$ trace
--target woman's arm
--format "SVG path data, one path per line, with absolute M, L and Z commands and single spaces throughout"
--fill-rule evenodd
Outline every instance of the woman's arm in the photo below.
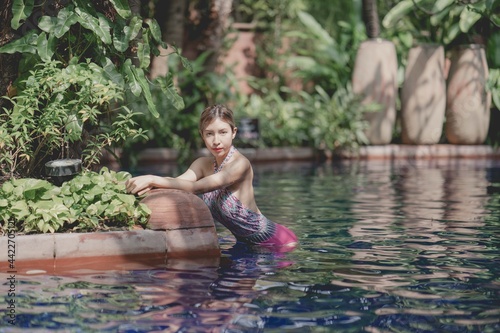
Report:
M 182 179 L 192 181 L 196 181 L 204 177 L 205 175 L 205 171 L 204 171 L 207 166 L 208 165 L 206 164 L 211 165 L 211 160 L 208 160 L 207 157 L 203 157 L 196 159 L 184 173 L 177 177 L 175 178 L 180 179 Z
M 144 194 L 150 190 L 154 188 L 172 188 L 168 179 L 173 179 L 170 177 L 163 177 L 152 175 L 146 175 L 142 176 L 133 177 L 125 182 L 127 192 L 134 194 L 140 195 Z M 206 163 L 203 157 L 194 161 L 186 171 L 181 175 L 176 178 L 181 179 L 193 182 L 203 177 L 203 164 Z
M 233 162 L 228 164 L 221 172 L 203 177 L 201 165 L 193 165 L 183 174 L 176 178 L 164 177 L 149 175 L 134 177 L 126 182 L 127 191 L 130 193 L 141 195 L 154 188 L 177 189 L 196 194 L 208 192 L 232 185 L 242 179 L 250 166 L 246 159 L 238 159 Z

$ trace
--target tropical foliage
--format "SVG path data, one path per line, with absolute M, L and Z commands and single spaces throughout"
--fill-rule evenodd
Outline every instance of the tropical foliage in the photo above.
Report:
M 0 48 L 0 52 L 21 55 L 19 75 L 8 99 L 9 103 L 0 113 L 0 171 L 5 181 L 0 191 L 0 220 L 3 230 L 13 224 L 17 232 L 93 231 L 114 228 L 128 228 L 135 224 L 145 224 L 149 213 L 147 207 L 139 203 L 136 197 L 125 193 L 124 181 L 131 175 L 103 170 L 99 173 L 87 171 L 58 187 L 43 179 L 43 163 L 50 159 L 71 157 L 82 159 L 87 170 L 99 163 L 103 149 L 119 144 L 129 138 L 145 135 L 133 119 L 137 114 L 125 106 L 133 100 L 144 100 L 150 114 L 157 117 L 158 111 L 153 100 L 147 75 L 151 54 L 157 54 L 157 45 L 163 45 L 159 26 L 154 20 L 142 18 L 130 9 L 127 1 L 115 0 L 97 5 L 88 1 L 74 0 L 41 4 L 34 0 L 13 0 L 12 5 L 12 19 L 10 23 L 18 38 Z M 173 79 L 171 75 L 154 83 L 175 108 L 182 109 L 185 105 L 173 85 Z M 183 65 L 190 65 L 182 58 Z
M 128 136 L 141 136 L 143 131 L 134 129 L 133 113 L 127 107 L 122 107 L 122 113 L 111 108 L 116 102 L 123 99 L 123 87 L 113 82 L 105 73 L 101 67 L 92 62 L 80 63 L 76 62 L 63 66 L 59 61 L 48 61 L 37 65 L 27 78 L 19 84 L 21 88 L 19 94 L 11 99 L 13 107 L 0 114 L 0 147 L 3 152 L 0 158 L 0 165 L 3 173 L 11 177 L 18 175 L 31 176 L 41 176 L 44 162 L 51 158 L 60 157 L 66 158 L 76 153 L 81 153 L 86 168 L 97 163 L 104 147 L 124 141 Z M 84 140 L 86 145 L 73 145 Z M 75 152 L 76 148 L 82 152 Z
M 383 26 L 388 29 L 394 28 L 398 31 L 399 36 L 407 44 L 411 44 L 414 39 L 421 42 L 433 42 L 448 45 L 454 42 L 473 42 L 474 34 L 482 34 L 477 23 L 482 19 L 489 20 L 495 25 L 500 26 L 500 15 L 494 13 L 498 10 L 498 4 L 493 0 L 461 1 L 453 0 L 402 0 L 389 10 L 383 20 Z
M 56 186 L 45 180 L 31 178 L 11 179 L 3 184 L 0 188 L 0 231 L 4 234 L 10 229 L 15 228 L 16 232 L 26 234 L 32 233 L 63 232 L 83 232 L 127 229 L 135 225 L 146 225 L 150 212 L 146 204 L 138 203 L 135 196 L 126 193 L 125 181 L 130 178 L 130 173 L 110 171 L 106 168 L 102 168 L 100 172 L 85 172 L 66 182 L 60 187 Z
M 233 73 L 229 70 L 223 73 L 205 72 L 204 63 L 208 53 L 204 53 L 195 60 L 190 62 L 189 68 L 180 65 L 180 57 L 169 57 L 168 62 L 169 72 L 176 72 L 177 89 L 183 94 L 184 107 L 180 112 L 162 92 L 160 88 L 152 84 L 150 88 L 152 92 L 153 100 L 158 109 L 160 116 L 156 117 L 147 111 L 146 101 L 142 100 L 136 100 L 128 106 L 140 115 L 136 118 L 139 128 L 148 129 L 144 136 L 130 136 L 123 146 L 123 153 L 121 157 L 121 164 L 133 170 L 137 163 L 137 153 L 146 148 L 167 147 L 175 149 L 179 152 L 178 161 L 182 163 L 191 158 L 190 152 L 203 146 L 198 131 L 198 124 L 199 116 L 206 106 L 224 101 L 234 101 L 242 97 L 232 88 L 238 85 Z
M 149 112 L 155 117 L 159 116 L 146 75 L 150 62 L 150 55 L 158 52 L 157 45 L 163 45 L 160 29 L 156 21 L 133 14 L 126 1 L 111 1 L 112 6 L 106 14 L 99 11 L 89 2 L 78 0 L 69 1 L 62 7 L 47 14 L 47 10 L 41 16 L 35 15 L 34 1 L 17 0 L 13 2 L 11 27 L 18 30 L 30 16 L 37 18 L 37 29 L 28 30 L 20 37 L 0 48 L 1 53 L 21 53 L 20 76 L 16 83 L 17 95 L 11 98 L 12 106 L 3 110 L 0 134 L 5 152 L 0 161 L 1 168 L 4 174 L 23 176 L 40 175 L 40 165 L 46 157 L 65 157 L 70 154 L 74 157 L 83 158 L 87 166 L 98 163 L 102 149 L 117 143 L 130 136 L 142 135 L 141 131 L 134 129 L 133 113 L 124 106 L 131 100 L 143 99 Z M 173 85 L 172 75 L 158 80 L 155 84 L 176 109 L 182 109 L 185 105 Z M 183 65 L 190 65 L 182 58 Z
M 366 127 L 363 117 L 364 112 L 371 112 L 376 106 L 363 106 L 353 93 L 350 87 L 351 74 L 357 46 L 365 37 L 360 19 L 353 14 L 346 15 L 346 20 L 340 20 L 334 36 L 328 31 L 311 15 L 303 11 L 297 11 L 294 25 L 284 35 L 294 47 L 294 52 L 279 53 L 272 49 L 259 55 L 263 59 L 260 63 L 274 75 L 252 81 L 252 87 L 261 93 L 249 97 L 246 103 L 240 101 L 241 111 L 245 116 L 267 120 L 261 124 L 261 137 L 258 143 L 261 146 L 278 146 L 282 145 L 301 146 L 311 146 L 316 148 L 333 150 L 343 147 L 357 147 L 367 142 L 362 130 Z M 300 88 L 290 89 L 285 86 L 291 82 L 300 82 Z M 276 88 L 276 82 L 280 82 L 282 86 Z

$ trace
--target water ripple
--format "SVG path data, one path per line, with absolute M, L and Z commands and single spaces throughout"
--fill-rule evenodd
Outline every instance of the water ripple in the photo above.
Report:
M 8 325 L 7 308 L 0 309 L 1 321 L 0 332 L 315 332 L 499 332 L 500 264 L 498 255 L 500 216 L 500 170 L 496 165 L 467 163 L 424 165 L 418 163 L 386 164 L 342 164 L 288 167 L 285 171 L 256 167 L 256 198 L 260 208 L 269 218 L 283 223 L 295 230 L 301 241 L 300 247 L 289 253 L 262 253 L 233 245 L 234 237 L 218 225 L 223 256 L 212 262 L 171 260 L 163 265 L 135 271 L 92 271 L 56 276 L 38 274 L 19 276 L 16 293 L 16 325 Z M 1 281 L 6 281 L 6 274 L 0 274 Z

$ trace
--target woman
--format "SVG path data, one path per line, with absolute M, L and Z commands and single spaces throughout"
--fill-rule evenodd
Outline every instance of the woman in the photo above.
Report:
M 186 172 L 176 178 L 147 175 L 132 178 L 126 182 L 127 191 L 131 193 L 141 195 L 154 188 L 177 189 L 196 194 L 203 194 L 202 198 L 208 206 L 214 219 L 221 223 L 231 231 L 238 241 L 252 245 L 273 246 L 296 246 L 297 238 L 293 232 L 284 226 L 273 222 L 266 218 L 260 211 L 255 201 L 253 187 L 253 171 L 249 160 L 239 152 L 232 144 L 237 132 L 232 111 L 223 105 L 215 105 L 205 109 L 201 116 L 199 124 L 199 131 L 207 148 L 214 157 L 201 157 L 194 161 Z

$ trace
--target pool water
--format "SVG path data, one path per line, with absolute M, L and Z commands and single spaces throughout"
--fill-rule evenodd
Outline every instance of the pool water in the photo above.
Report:
M 272 253 L 236 246 L 231 235 L 219 225 L 222 257 L 193 260 L 172 260 L 139 270 L 81 271 L 58 276 L 43 275 L 17 276 L 15 326 L 8 323 L 6 302 L 1 309 L 1 332 L 374 332 L 500 332 L 500 260 L 499 256 L 500 204 L 500 163 L 491 161 L 454 160 L 450 161 L 352 162 L 320 164 L 298 163 L 254 166 L 256 199 L 260 209 L 268 217 L 293 229 L 300 238 L 301 245 L 289 253 Z

